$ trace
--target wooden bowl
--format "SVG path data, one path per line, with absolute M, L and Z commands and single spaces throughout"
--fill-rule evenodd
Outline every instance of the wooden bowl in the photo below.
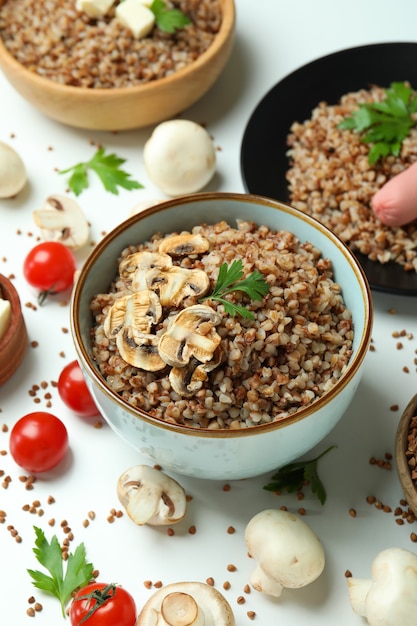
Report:
M 195 61 L 188 66 L 169 76 L 149 83 L 145 83 L 134 87 L 93 89 L 63 85 L 34 73 L 23 66 L 10 54 L 0 38 L 0 67 L 8 80 L 20 95 L 41 112 L 55 120 L 71 126 L 93 130 L 108 130 L 112 131 L 138 128 L 157 123 L 177 115 L 201 98 L 214 83 L 222 71 L 230 55 L 234 41 L 235 13 L 234 0 L 220 0 L 222 11 L 222 23 L 219 31 L 209 48 Z
M 5 334 L 0 340 L 0 385 L 4 384 L 14 373 L 21 363 L 25 354 L 28 344 L 28 339 L 26 327 L 21 308 L 20 298 L 15 288 L 9 279 L 0 274 L 0 294 L 2 298 L 9 301 L 11 305 L 11 322 Z
M 411 477 L 411 470 L 406 453 L 409 442 L 409 434 L 410 422 L 413 417 L 417 416 L 417 393 L 410 401 L 406 407 L 401 417 L 397 428 L 396 439 L 395 453 L 397 470 L 401 486 L 405 497 L 411 510 L 417 517 L 417 488 Z

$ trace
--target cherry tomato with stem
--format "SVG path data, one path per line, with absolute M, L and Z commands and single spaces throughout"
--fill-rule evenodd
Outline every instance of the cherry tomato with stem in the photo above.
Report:
M 59 242 L 52 241 L 40 243 L 30 250 L 24 261 L 23 267 L 23 271 L 25 278 L 30 285 L 40 291 L 39 302 L 42 303 L 48 295 L 52 295 L 67 290 L 73 285 L 76 268 L 76 261 L 74 255 L 66 246 Z
M 58 391 L 61 398 L 65 405 L 77 415 L 83 417 L 91 417 L 99 415 L 100 413 L 89 390 L 78 362 L 75 360 L 66 365 L 63 369 L 58 380 Z
M 17 464 L 28 471 L 34 473 L 47 471 L 58 465 L 64 458 L 68 449 L 68 435 L 66 427 L 60 419 L 48 412 L 39 411 L 27 414 L 19 419 L 12 428 L 9 441 L 11 455 Z
M 87 626 L 135 626 L 137 618 L 135 601 L 129 592 L 120 586 L 113 584 L 95 582 L 89 584 L 77 592 L 73 598 L 69 613 L 72 626 L 79 626 L 83 624 Z

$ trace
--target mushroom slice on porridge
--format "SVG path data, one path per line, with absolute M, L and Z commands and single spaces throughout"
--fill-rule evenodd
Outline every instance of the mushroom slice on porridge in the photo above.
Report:
M 203 270 L 197 269 L 188 269 L 176 266 L 165 268 L 154 268 L 147 271 L 146 276 L 146 284 L 147 288 L 158 293 L 162 306 L 178 307 L 184 299 L 191 296 L 200 297 L 204 296 L 208 292 L 210 285 L 209 278 Z
M 199 234 L 185 233 L 178 235 L 174 235 L 164 238 L 159 245 L 159 253 L 164 253 L 173 256 L 182 256 L 196 254 L 200 254 L 208 251 L 210 246 L 209 242 L 206 238 Z
M 203 383 L 208 379 L 208 374 L 220 365 L 223 357 L 223 353 L 221 349 L 217 348 L 212 359 L 204 364 L 193 356 L 189 361 L 187 365 L 183 367 L 173 367 L 169 375 L 169 380 L 174 391 L 180 395 L 189 397 L 195 394 L 198 390 L 202 388 Z
M 181 368 L 185 367 L 193 356 L 201 363 L 206 363 L 212 359 L 217 348 L 222 340 L 215 327 L 221 322 L 221 315 L 206 305 L 195 305 L 186 308 L 176 315 L 169 329 L 161 337 L 159 343 L 159 353 L 163 360 L 172 367 Z
M 149 270 L 155 268 L 167 268 L 172 266 L 172 259 L 168 254 L 164 254 L 143 250 L 129 255 L 120 262 L 119 267 L 119 271 L 120 277 L 128 282 L 132 291 L 140 291 L 147 288 L 146 281 L 146 275 Z
M 117 335 L 116 340 L 116 344 L 122 358 L 129 364 L 144 370 L 152 372 L 161 370 L 165 368 L 166 364 L 160 356 L 158 350 L 159 336 L 141 332 L 133 327 L 124 327 Z
M 115 336 L 121 331 L 123 327 L 130 327 L 135 328 L 138 332 L 149 333 L 152 326 L 158 323 L 162 316 L 162 306 L 156 293 L 146 289 L 124 297 L 117 299 L 108 312 L 104 321 L 103 329 L 107 337 L 111 338 Z

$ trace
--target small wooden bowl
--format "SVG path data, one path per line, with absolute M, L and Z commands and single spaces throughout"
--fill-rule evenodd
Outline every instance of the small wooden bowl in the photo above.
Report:
M 397 470 L 403 493 L 411 510 L 417 517 L 417 488 L 412 481 L 410 469 L 406 455 L 406 451 L 408 447 L 408 439 L 410 422 L 413 417 L 417 415 L 417 394 L 410 400 L 401 417 L 397 428 L 396 439 L 395 453 Z
M 0 296 L 10 302 L 11 306 L 11 319 L 10 324 L 5 334 L 0 340 L 0 386 L 6 382 L 14 373 L 20 365 L 24 357 L 28 344 L 28 338 L 27 331 L 23 315 L 19 296 L 11 281 L 4 276 L 0 274 Z
M 188 66 L 169 76 L 149 83 L 127 88 L 93 89 L 63 85 L 34 73 L 23 66 L 10 54 L 0 38 L 0 67 L 8 80 L 20 95 L 41 112 L 55 120 L 71 126 L 93 130 L 108 130 L 112 131 L 138 128 L 157 123 L 177 115 L 185 110 L 203 96 L 219 77 L 230 55 L 234 41 L 235 13 L 234 0 L 221 0 L 222 16 L 222 23 L 219 31 L 209 48 L 195 61 Z

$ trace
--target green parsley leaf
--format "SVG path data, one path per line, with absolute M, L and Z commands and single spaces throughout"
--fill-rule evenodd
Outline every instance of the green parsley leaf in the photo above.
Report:
M 316 457 L 310 460 L 296 462 L 288 464 L 279 469 L 280 470 L 271 477 L 271 482 L 265 485 L 263 489 L 274 492 L 283 491 L 290 493 L 300 491 L 305 484 L 309 484 L 313 493 L 317 496 L 321 504 L 324 505 L 327 495 L 323 484 L 318 474 L 317 470 L 318 460 L 337 446 L 331 446 L 322 453 Z
M 178 9 L 168 9 L 164 1 L 162 0 L 154 0 L 149 9 L 154 13 L 156 24 L 162 31 L 172 34 L 178 29 L 180 29 L 191 23 L 190 18 L 184 14 Z
M 122 187 L 128 190 L 143 188 L 143 185 L 136 181 L 130 179 L 130 174 L 122 170 L 120 167 L 126 160 L 114 154 L 105 154 L 105 148 L 99 148 L 93 157 L 88 162 L 81 162 L 69 168 L 59 171 L 60 175 L 72 172 L 69 182 L 70 189 L 78 196 L 88 187 L 88 171 L 92 170 L 98 175 L 105 189 L 111 193 L 118 195 L 118 187 Z
M 269 285 L 262 274 L 256 271 L 244 278 L 243 277 L 244 273 L 242 260 L 238 259 L 233 261 L 229 267 L 225 262 L 220 268 L 217 280 L 212 294 L 205 297 L 200 300 L 215 300 L 222 303 L 226 312 L 234 317 L 237 313 L 247 319 L 254 319 L 253 313 L 243 306 L 238 305 L 226 299 L 225 296 L 233 292 L 238 291 L 244 292 L 252 301 L 261 301 L 269 289 Z
M 83 542 L 75 549 L 74 553 L 70 553 L 66 562 L 66 570 L 64 575 L 62 552 L 60 545 L 56 536 L 53 536 L 50 543 L 47 540 L 43 531 L 39 527 L 34 527 L 36 536 L 35 545 L 33 551 L 39 563 L 46 568 L 50 575 L 40 571 L 29 569 L 27 570 L 32 579 L 34 586 L 53 595 L 60 601 L 63 617 L 65 617 L 65 608 L 73 592 L 77 589 L 86 585 L 92 578 L 94 568 L 92 564 L 86 561 L 86 552 Z
M 405 83 L 393 82 L 386 92 L 386 98 L 382 102 L 368 103 L 361 104 L 358 110 L 354 111 L 352 115 L 346 118 L 338 125 L 339 129 L 353 130 L 362 135 L 361 142 L 373 144 L 370 149 L 368 157 L 369 164 L 374 164 L 380 159 L 391 154 L 395 156 L 399 155 L 403 141 L 409 134 L 411 129 L 417 122 L 412 115 L 417 112 L 417 94 L 413 95 L 412 88 Z

